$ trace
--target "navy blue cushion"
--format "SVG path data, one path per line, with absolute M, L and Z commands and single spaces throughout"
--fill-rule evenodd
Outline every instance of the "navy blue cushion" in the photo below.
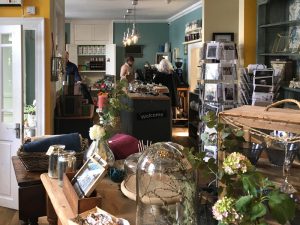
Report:
M 46 152 L 51 145 L 66 145 L 65 149 L 68 150 L 73 150 L 77 152 L 81 151 L 81 144 L 80 137 L 78 133 L 72 133 L 70 134 L 65 134 L 47 138 L 45 138 L 24 144 L 23 146 L 24 150 L 24 152 Z

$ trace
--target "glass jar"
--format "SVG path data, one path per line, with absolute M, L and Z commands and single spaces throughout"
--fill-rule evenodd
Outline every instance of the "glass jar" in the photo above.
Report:
M 63 153 L 64 151 L 65 145 L 51 145 L 47 153 L 49 156 L 48 174 L 49 177 L 52 178 L 58 178 L 58 169 L 57 167 L 58 163 L 58 159 L 59 155 Z
M 76 162 L 75 151 L 66 151 L 62 153 L 61 153 L 58 158 L 58 166 L 57 164 L 58 170 L 58 182 L 60 186 L 63 186 L 63 174 L 67 172 L 76 172 Z
M 177 144 L 170 142 L 161 142 L 152 145 L 145 150 L 138 161 L 136 178 L 137 186 L 137 206 L 136 225 L 143 225 L 192 225 L 196 224 L 195 201 L 196 203 L 196 184 L 191 165 L 190 164 L 181 152 L 183 147 Z

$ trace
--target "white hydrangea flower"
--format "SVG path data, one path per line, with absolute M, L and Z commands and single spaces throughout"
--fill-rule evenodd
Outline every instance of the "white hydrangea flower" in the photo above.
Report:
M 89 131 L 89 135 L 91 140 L 100 140 L 105 134 L 105 129 L 99 125 L 93 125 L 90 129 Z

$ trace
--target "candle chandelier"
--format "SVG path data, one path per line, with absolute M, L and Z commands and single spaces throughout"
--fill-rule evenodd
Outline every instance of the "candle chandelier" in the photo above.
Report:
M 122 41 L 124 46 L 130 46 L 131 44 L 135 44 L 137 43 L 139 39 L 139 35 L 136 28 L 136 7 L 138 0 L 134 0 L 132 1 L 133 9 L 127 9 L 126 13 L 124 16 L 124 20 L 126 29 L 124 32 L 123 39 Z M 133 17 L 132 22 L 132 26 L 130 22 L 130 17 Z

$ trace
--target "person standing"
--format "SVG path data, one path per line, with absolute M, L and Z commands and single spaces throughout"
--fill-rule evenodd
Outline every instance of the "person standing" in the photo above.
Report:
M 79 73 L 78 68 L 75 64 L 69 61 L 69 54 L 66 50 L 65 54 L 66 70 L 66 78 L 68 81 L 68 75 L 69 77 L 72 73 L 74 76 L 75 83 L 80 82 L 78 81 L 82 81 L 82 79 Z
M 78 83 L 80 86 L 81 92 L 83 96 L 83 98 L 88 99 L 89 104 L 94 104 L 90 93 L 86 84 L 82 82 L 82 79 L 79 73 L 78 68 L 75 64 L 69 61 L 69 54 L 66 50 L 65 54 L 66 70 L 66 81 L 74 80 L 74 84 Z M 74 79 L 70 79 L 70 76 L 74 76 Z
M 134 74 L 133 66 L 134 62 L 134 57 L 130 56 L 129 55 L 126 59 L 126 61 L 122 66 L 120 72 L 120 76 L 121 80 L 126 79 L 128 82 L 129 83 L 135 79 Z

